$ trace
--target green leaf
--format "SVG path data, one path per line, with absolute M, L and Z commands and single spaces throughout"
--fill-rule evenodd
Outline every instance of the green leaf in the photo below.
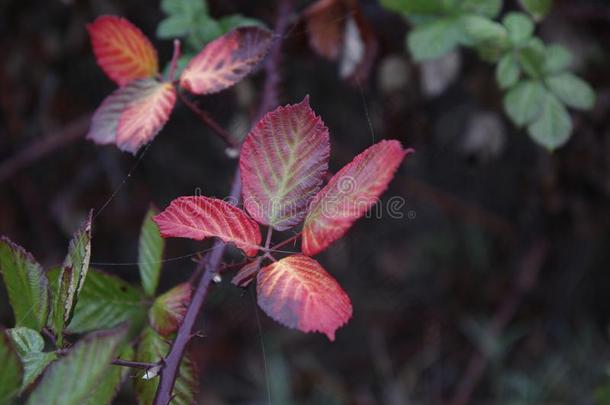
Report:
M 0 404 L 7 403 L 13 396 L 17 394 L 20 388 L 23 376 L 23 368 L 16 350 L 4 330 L 0 328 Z
M 441 57 L 454 50 L 460 43 L 464 36 L 460 26 L 455 18 L 443 18 L 417 27 L 408 34 L 407 43 L 409 49 L 413 57 L 416 61 L 420 61 L 434 59 Z
M 565 104 L 573 108 L 587 110 L 593 108 L 595 101 L 595 92 L 588 83 L 571 73 L 564 73 L 549 77 L 546 80 L 547 85 L 554 94 Z
M 522 126 L 531 123 L 539 116 L 546 92 L 543 85 L 537 81 L 527 80 L 520 83 L 508 92 L 504 98 L 504 106 L 507 113 L 513 122 L 518 126 Z
M 161 9 L 167 14 L 173 15 L 180 14 L 187 15 L 208 14 L 208 8 L 206 0 L 161 0 Z
M 28 386 L 32 384 L 51 362 L 55 360 L 58 356 L 53 352 L 43 352 L 44 346 L 44 340 L 40 334 L 36 331 L 28 328 L 19 327 L 8 330 L 12 340 L 18 352 L 24 368 L 24 374 L 21 391 L 25 390 Z
M 75 233 L 70 243 L 67 255 L 57 277 L 57 284 L 56 293 L 53 297 L 53 307 L 52 327 L 55 332 L 59 346 L 63 340 L 62 336 L 64 329 L 68 326 L 73 315 L 74 309 L 78 301 L 78 297 L 84 285 L 89 266 L 91 251 L 91 232 L 92 210 L 87 219 L 83 222 L 81 226 Z
M 240 14 L 234 14 L 232 15 L 226 16 L 219 19 L 219 23 L 223 32 L 226 33 L 234 29 L 239 27 L 250 26 L 255 26 L 263 28 L 267 28 L 265 24 L 261 21 L 257 19 L 246 17 Z
M 179 38 L 185 36 L 191 29 L 191 23 L 192 21 L 190 17 L 182 14 L 172 15 L 168 17 L 161 21 L 157 27 L 157 37 L 167 39 Z
M 190 46 L 197 52 L 202 49 L 203 46 L 208 43 L 224 34 L 219 22 L 208 16 L 202 16 L 195 21 L 187 39 Z
M 503 2 L 502 0 L 462 0 L 459 6 L 461 11 L 468 13 L 473 13 L 485 16 L 491 19 L 497 17 L 501 10 Z
M 566 109 L 563 105 L 553 94 L 547 93 L 543 103 L 542 112 L 538 119 L 532 124 L 528 128 L 530 136 L 538 143 L 551 151 L 566 143 L 569 138 L 572 131 L 572 124 L 571 119 Z
M 185 405 L 194 403 L 198 388 L 198 380 L 196 368 L 188 353 L 183 358 L 182 362 L 179 369 L 179 374 L 174 387 L 172 405 Z M 136 360 L 149 363 L 156 363 L 166 356 L 169 351 L 169 344 L 151 328 L 146 328 L 143 333 L 137 348 L 136 355 Z M 138 400 L 140 404 L 151 404 L 153 402 L 160 378 L 154 372 L 148 371 L 143 371 L 138 378 L 134 380 L 134 386 Z
M 19 354 L 21 355 L 33 352 L 41 352 L 44 348 L 44 338 L 35 330 L 24 327 L 16 327 L 8 330 L 9 334 Z
M 146 310 L 139 292 L 129 284 L 117 277 L 93 269 L 89 271 L 87 282 L 81 293 L 71 322 L 67 330 L 74 333 L 81 333 L 99 329 L 108 329 L 124 322 L 136 319 Z
M 502 44 L 505 42 L 507 35 L 506 29 L 499 23 L 478 15 L 470 14 L 472 15 L 464 15 L 459 19 L 464 31 L 474 44 L 487 43 Z
M 158 297 L 150 308 L 149 314 L 150 326 L 160 334 L 166 336 L 176 331 L 182 322 L 191 298 L 191 286 L 187 283 L 182 283 L 163 294 Z
M 114 330 L 91 334 L 87 336 L 74 345 L 69 354 L 51 364 L 38 385 L 32 393 L 27 403 L 34 405 L 40 404 L 55 405 L 81 405 L 90 399 L 92 394 L 111 370 L 111 361 L 119 350 L 125 336 L 125 327 Z
M 504 89 L 509 88 L 515 85 L 519 78 L 520 72 L 520 68 L 517 57 L 513 52 L 508 52 L 502 57 L 497 65 L 496 70 L 496 79 L 501 88 Z
M 526 14 L 518 12 L 510 12 L 504 17 L 502 21 L 508 33 L 509 40 L 512 44 L 517 46 L 523 44 L 532 37 L 534 30 L 534 23 Z
M 8 294 L 9 301 L 12 308 L 17 326 L 22 326 L 37 330 L 41 330 L 45 326 L 49 310 L 48 295 L 48 280 L 41 267 L 29 253 L 19 246 L 13 243 L 7 238 L 2 237 L 0 241 L 0 269 Z
M 158 226 L 152 221 L 152 217 L 159 212 L 151 207 L 146 214 L 140 232 L 138 254 L 138 263 L 141 281 L 145 293 L 149 296 L 154 296 L 158 283 L 161 269 L 162 259 L 165 243 L 159 232 Z
M 385 8 L 397 12 L 407 14 L 438 14 L 446 12 L 451 8 L 451 2 L 440 0 L 381 0 L 380 3 Z
M 86 404 L 91 405 L 110 404 L 118 392 L 123 381 L 129 376 L 132 371 L 127 367 L 112 365 L 100 380 L 95 389 L 85 403 Z M 133 349 L 129 346 L 126 346 L 118 357 L 123 360 L 129 361 L 133 359 L 134 353 Z
M 558 73 L 564 70 L 569 66 L 572 61 L 573 56 L 571 52 L 566 48 L 560 45 L 555 44 L 547 47 L 545 53 L 545 60 L 544 69 L 545 73 L 550 74 Z
M 545 17 L 549 12 L 551 8 L 552 4 L 552 0 L 519 0 L 523 8 L 535 18 L 533 19 L 539 20 Z
M 538 78 L 542 76 L 544 72 L 546 50 L 542 41 L 537 38 L 531 38 L 525 47 L 519 50 L 519 61 L 524 71 L 532 78 Z

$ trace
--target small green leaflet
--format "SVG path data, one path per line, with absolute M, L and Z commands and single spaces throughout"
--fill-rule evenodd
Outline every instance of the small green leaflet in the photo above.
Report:
M 534 31 L 534 23 L 527 15 L 517 12 L 510 12 L 502 20 L 503 25 L 505 26 L 508 33 L 508 37 L 512 45 L 518 46 L 524 43 L 531 38 Z
M 504 107 L 511 120 L 518 126 L 522 126 L 530 123 L 536 119 L 540 113 L 546 91 L 541 83 L 536 81 L 527 80 L 521 82 L 509 91 L 504 98 Z
M 567 72 L 546 78 L 546 83 L 549 88 L 563 103 L 572 108 L 586 110 L 591 109 L 595 103 L 595 93 L 588 83 L 571 73 Z
M 33 405 L 43 404 L 50 405 L 81 405 L 89 400 L 94 392 L 100 388 L 100 382 L 105 380 L 113 367 L 110 363 L 119 351 L 127 330 L 123 327 L 117 329 L 91 334 L 82 339 L 71 349 L 69 354 L 51 364 L 29 398 L 27 403 Z
M 18 327 L 9 330 L 10 336 L 18 352 L 22 362 L 24 370 L 24 374 L 21 391 L 25 390 L 29 385 L 33 383 L 36 379 L 57 356 L 54 352 L 43 352 L 44 346 L 44 341 L 41 335 L 36 331 L 28 328 Z
M 551 151 L 566 143 L 569 138 L 572 131 L 572 123 L 569 115 L 563 104 L 552 94 L 547 92 L 543 101 L 543 105 L 541 114 L 537 120 L 529 126 L 528 130 L 533 139 L 538 143 L 544 146 Z
M 152 221 L 152 217 L 158 214 L 157 209 L 151 208 L 147 212 L 141 228 L 138 252 L 138 264 L 142 286 L 147 296 L 154 296 L 158 283 L 161 269 L 162 259 L 165 243 L 159 232 L 157 225 Z
M 500 60 L 497 65 L 496 70 L 496 80 L 501 88 L 504 89 L 509 88 L 516 84 L 519 79 L 520 73 L 520 68 L 518 60 L 516 55 L 511 51 L 505 54 Z
M 553 3 L 553 0 L 520 0 L 521 6 L 537 20 L 544 18 L 549 12 Z
M 7 403 L 12 397 L 18 393 L 22 382 L 23 368 L 16 350 L 11 342 L 4 329 L 0 329 L 0 404 Z
M 10 304 L 14 314 L 17 326 L 22 326 L 40 330 L 46 325 L 49 308 L 48 297 L 48 280 L 41 267 L 35 260 L 32 255 L 6 238 L 0 238 L 0 269 L 8 294 Z

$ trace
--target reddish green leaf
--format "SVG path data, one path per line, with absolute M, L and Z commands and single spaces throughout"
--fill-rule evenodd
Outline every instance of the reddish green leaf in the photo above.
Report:
M 324 174 L 327 172 L 330 148 L 328 130 L 322 121 L 309 106 L 309 98 L 305 97 L 301 103 L 278 108 L 264 116 L 248 135 L 243 143 L 240 159 L 240 172 L 242 177 L 244 206 L 250 215 L 260 223 L 270 225 L 277 230 L 286 230 L 301 222 L 305 216 L 309 203 L 321 187 Z
M 124 18 L 113 16 L 101 16 L 92 23 L 87 25 L 97 63 L 108 76 L 121 87 L 135 79 L 154 77 L 158 70 L 158 62 L 156 50 L 140 30 Z
M 0 240 L 0 270 L 8 294 L 9 302 L 13 311 L 17 326 L 23 326 L 40 331 L 46 324 L 49 310 L 48 287 L 48 280 L 42 268 L 36 261 L 31 254 L 12 242 L 3 236 Z
M 217 237 L 228 243 L 233 243 L 249 256 L 255 255 L 261 242 L 261 236 L 258 224 L 250 218 L 240 209 L 222 200 L 199 196 L 181 197 L 172 201 L 169 207 L 152 219 L 158 224 L 161 235 L 165 238 L 170 237 L 181 237 L 200 240 L 210 237 Z
M 176 331 L 182 322 L 186 313 L 191 297 L 191 287 L 189 283 L 184 283 L 178 285 L 165 293 L 157 297 L 155 301 L 150 309 L 149 314 L 150 325 L 160 334 L 166 336 Z
M 91 127 L 86 137 L 100 144 L 108 144 L 115 143 L 121 150 L 130 152 L 135 154 L 143 145 L 151 141 L 167 122 L 175 104 L 176 98 L 175 87 L 170 83 L 165 82 L 161 83 L 154 79 L 140 79 L 131 82 L 125 86 L 118 89 L 105 99 L 93 116 Z
M 191 60 L 182 73 L 180 79 L 180 86 L 196 94 L 209 94 L 218 92 L 233 85 L 249 74 L 268 51 L 272 40 L 272 33 L 268 30 L 256 27 L 242 27 L 234 30 L 212 41 L 196 56 Z
M 385 190 L 405 156 L 414 150 L 404 150 L 399 142 L 394 140 L 384 140 L 370 147 L 354 158 L 352 162 L 343 167 L 316 196 L 313 200 L 303 228 L 302 251 L 308 255 L 313 255 L 323 250 L 333 242 L 342 237 L 355 221 L 365 214 L 367 210 L 377 202 L 379 197 Z
M 271 318 L 288 327 L 298 329 L 304 332 L 322 332 L 333 342 L 335 338 L 335 331 L 349 320 L 352 315 L 352 306 L 349 298 L 334 278 L 324 270 L 318 262 L 308 256 L 300 255 L 289 256 L 271 264 L 260 271 L 257 278 L 257 284 L 258 304 Z

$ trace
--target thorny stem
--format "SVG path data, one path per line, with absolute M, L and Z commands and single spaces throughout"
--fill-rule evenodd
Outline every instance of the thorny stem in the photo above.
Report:
M 239 148 L 238 144 L 233 140 L 232 136 L 213 119 L 208 112 L 202 109 L 194 102 L 190 100 L 179 90 L 177 93 L 179 99 L 207 126 L 214 131 L 229 148 L 226 152 L 228 156 L 235 156 L 236 152 Z
M 192 335 L 192 330 L 199 312 L 202 306 L 211 282 L 219 267 L 224 253 L 225 245 L 222 241 L 217 240 L 212 251 L 200 260 L 195 271 L 202 269 L 204 271 L 189 305 L 183 321 L 178 331 L 169 353 L 162 362 L 162 368 L 160 372 L 160 379 L 154 402 L 155 405 L 166 405 L 171 401 L 172 393 L 178 373 L 179 367 L 187 345 Z M 278 67 L 281 61 L 281 41 L 277 40 L 273 45 L 265 65 L 266 81 L 262 100 L 255 120 L 278 105 L 277 89 L 271 87 L 279 85 L 279 78 Z M 282 38 L 286 32 L 292 8 L 292 0 L 281 0 L 279 7 L 275 32 L 278 38 Z M 237 168 L 230 196 L 232 201 L 238 201 L 241 193 L 241 185 L 239 172 Z
M 177 63 L 179 58 L 181 54 L 180 44 L 180 40 L 175 38 L 174 43 L 174 49 L 167 80 L 170 82 L 173 82 L 175 77 L 177 67 Z
M 268 250 L 270 246 L 272 236 L 273 232 L 273 229 L 270 225 L 268 228 L 266 240 L 264 248 Z

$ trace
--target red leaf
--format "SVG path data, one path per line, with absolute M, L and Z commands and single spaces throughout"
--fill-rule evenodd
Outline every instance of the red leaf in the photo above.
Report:
M 191 297 L 191 286 L 187 283 L 183 283 L 178 285 L 165 293 L 157 297 L 150 309 L 149 314 L 150 326 L 160 334 L 166 336 L 176 331 L 182 322 L 186 313 Z
M 272 35 L 270 31 L 256 27 L 242 27 L 234 30 L 211 42 L 197 55 L 190 61 L 182 73 L 180 79 L 180 85 L 191 92 L 197 94 L 209 94 L 218 92 L 233 85 L 249 74 L 268 51 L 271 43 Z
M 228 243 L 233 243 L 249 256 L 253 256 L 257 253 L 261 240 L 260 230 L 258 224 L 247 216 L 242 210 L 222 200 L 199 196 L 181 197 L 172 201 L 169 207 L 152 219 L 158 225 L 162 237 L 181 237 L 199 240 L 209 237 L 217 237 Z
M 405 151 L 397 140 L 384 140 L 370 147 L 354 158 L 352 162 L 343 167 L 316 196 L 313 201 L 303 227 L 302 252 L 308 255 L 313 255 L 323 250 L 333 242 L 342 237 L 355 221 L 365 214 L 367 210 L 377 202 L 380 195 L 385 191 L 395 172 L 407 154 L 413 152 L 412 148 Z
M 107 97 L 96 111 L 92 119 L 92 124 L 87 137 L 99 144 L 105 144 L 116 143 L 121 150 L 136 153 L 140 147 L 151 141 L 167 122 L 175 104 L 176 98 L 175 89 L 171 83 L 161 83 L 153 79 L 139 79 L 131 82 L 125 86 L 114 91 L 111 95 Z
M 322 332 L 333 342 L 335 338 L 335 331 L 349 320 L 353 314 L 350 299 L 334 278 L 324 270 L 318 262 L 309 257 L 301 255 L 289 256 L 271 264 L 260 271 L 257 278 L 257 286 L 258 304 L 271 318 L 288 327 L 298 329 L 304 332 Z
M 135 79 L 152 77 L 158 73 L 158 61 L 156 51 L 146 36 L 135 26 L 126 19 L 114 16 L 100 16 L 92 23 L 87 25 L 97 63 L 108 76 L 120 86 L 124 85 Z
M 265 115 L 248 135 L 243 143 L 240 159 L 240 172 L 242 177 L 244 206 L 250 215 L 260 223 L 270 225 L 277 230 L 286 230 L 301 222 L 305 215 L 309 203 L 321 187 L 324 174 L 327 172 L 330 147 L 328 130 L 322 121 L 309 106 L 309 98 L 307 97 L 300 103 L 279 108 Z
M 308 7 L 304 12 L 304 14 L 310 45 L 320 56 L 333 61 L 339 57 L 343 43 L 344 28 L 343 27 L 347 12 L 344 2 L 341 0 L 319 0 Z

